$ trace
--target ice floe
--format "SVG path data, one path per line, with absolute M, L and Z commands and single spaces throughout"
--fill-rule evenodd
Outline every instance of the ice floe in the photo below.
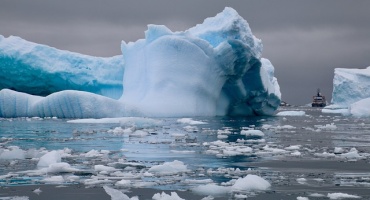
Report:
M 278 116 L 304 116 L 306 114 L 305 111 L 282 111 L 276 114 Z
M 333 200 L 342 199 L 357 199 L 361 198 L 360 196 L 347 194 L 345 193 L 328 193 L 327 197 L 330 199 L 335 199 Z

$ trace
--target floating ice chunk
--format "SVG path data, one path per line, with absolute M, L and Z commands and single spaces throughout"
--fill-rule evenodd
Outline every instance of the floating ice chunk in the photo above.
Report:
M 240 152 L 228 150 L 223 150 L 222 153 L 223 156 L 233 156 L 242 155 L 242 153 Z
M 225 130 L 219 129 L 221 130 L 217 130 L 217 134 L 221 134 L 228 135 L 232 133 L 229 129 L 223 129 Z
M 301 147 L 301 145 L 292 145 L 288 147 L 283 148 L 286 150 L 299 150 Z
M 99 179 L 95 177 L 91 179 L 87 179 L 82 182 L 86 185 L 92 185 L 107 184 L 112 184 L 113 182 L 112 180 L 104 179 Z
M 336 130 L 337 128 L 337 126 L 333 123 L 329 124 L 323 125 L 315 125 L 316 128 L 324 130 Z
M 258 136 L 263 137 L 265 135 L 262 131 L 258 130 L 242 130 L 240 134 L 242 135 L 251 136 Z
M 48 173 L 57 173 L 74 172 L 79 171 L 78 169 L 74 168 L 71 167 L 70 164 L 63 162 L 59 162 L 61 163 L 54 163 L 50 164 L 47 170 Z
M 357 199 L 361 198 L 360 196 L 347 194 L 345 193 L 328 193 L 327 197 L 330 199 L 335 199 L 333 200 L 342 199 L 347 199 L 352 198 Z
M 299 196 L 298 198 L 297 196 L 297 200 L 309 200 L 309 198 L 307 197 L 303 197 Z
M 326 195 L 317 193 L 313 193 L 308 196 L 315 197 L 326 197 L 324 196 Z
M 198 132 L 198 128 L 196 126 L 192 126 L 188 125 L 188 126 L 183 127 L 185 131 L 190 132 L 190 133 L 193 132 Z
M 243 194 L 236 194 L 233 196 L 237 199 L 246 199 L 249 197 L 247 195 Z
M 272 148 L 268 145 L 266 145 L 262 148 L 265 150 L 275 154 L 282 154 L 287 153 L 287 151 L 283 149 L 273 148 Z
M 194 120 L 191 118 L 180 118 L 182 119 L 178 119 L 177 122 L 180 123 L 188 124 L 192 125 L 207 124 L 206 122 L 198 121 Z
M 5 150 L 1 152 L 0 150 L 0 159 L 10 160 L 19 159 L 24 159 L 25 157 L 25 153 L 22 149 L 18 149 L 20 148 L 18 147 L 13 146 L 13 147 L 9 149 L 5 149 Z
M 134 131 L 133 128 L 128 128 L 124 129 L 121 127 L 115 127 L 114 129 L 108 130 L 108 133 L 119 134 L 125 134 L 129 135 L 130 134 Z
M 214 197 L 212 196 L 208 196 L 201 199 L 202 200 L 214 200 Z
M 160 193 L 157 193 L 153 195 L 152 199 L 155 200 L 186 200 L 181 198 L 180 198 L 176 192 L 171 192 L 171 195 L 169 195 L 164 192 Z
M 187 166 L 182 162 L 177 160 L 172 161 L 174 162 L 165 162 L 164 164 L 160 165 L 152 166 L 148 171 L 148 172 L 163 175 L 168 175 L 181 173 L 188 172 Z
M 276 114 L 278 116 L 305 116 L 305 112 L 303 111 L 283 111 Z
M 146 172 L 142 175 L 145 177 L 153 177 L 155 175 L 149 172 Z
M 129 187 L 131 185 L 131 181 L 130 180 L 126 180 L 122 179 L 122 180 L 115 183 L 115 186 L 122 187 Z
M 27 196 L 14 196 L 10 197 L 1 197 L 2 200 L 29 200 L 29 197 Z
M 359 159 L 363 158 L 360 154 L 359 156 L 358 150 L 356 148 L 352 148 L 349 152 L 341 154 L 340 156 L 348 159 Z
M 266 190 L 270 188 L 271 186 L 271 184 L 269 182 L 262 178 L 256 175 L 248 174 L 246 177 L 237 179 L 235 183 L 232 187 L 232 190 L 235 191 L 255 191 Z
M 47 183 L 54 184 L 63 183 L 65 181 L 63 177 L 64 176 L 50 176 L 52 177 L 47 177 L 42 180 L 42 182 Z
M 335 114 L 341 114 L 346 116 L 350 114 L 350 113 L 348 109 L 330 109 L 325 107 L 325 108 L 321 110 L 323 112 L 321 113 L 326 113 L 326 114 L 330 113 Z
M 282 126 L 278 126 L 275 128 L 279 130 L 290 129 L 295 129 L 297 128 L 291 125 L 284 125 Z
M 135 131 L 131 134 L 128 136 L 133 137 L 144 137 L 149 135 L 150 134 L 146 131 L 142 130 L 137 130 Z
M 95 150 L 93 149 L 91 150 L 85 154 L 84 153 L 85 157 L 98 157 L 102 155 L 98 150 Z
M 297 178 L 296 181 L 300 184 L 306 184 L 307 183 L 307 179 L 305 178 Z
M 210 143 L 211 145 L 220 146 L 228 146 L 228 143 L 218 140 L 217 141 L 211 142 Z
M 131 198 L 130 198 L 126 195 L 120 191 L 112 188 L 108 186 L 103 186 L 104 189 L 106 193 L 110 196 L 111 196 L 111 200 L 138 200 L 140 199 L 136 196 L 135 196 Z
M 36 194 L 38 195 L 43 191 L 39 188 L 36 189 L 31 192 L 37 193 Z
M 47 153 L 40 158 L 38 163 L 37 166 L 38 167 L 45 168 L 43 167 L 48 167 L 52 164 L 59 163 L 61 162 L 61 156 L 59 152 L 54 150 L 52 151 Z
M 101 165 L 95 165 L 94 168 L 95 171 L 100 172 L 102 171 L 111 172 L 119 170 L 117 169 L 116 168 L 102 165 Z
M 301 152 L 297 151 L 295 151 L 290 154 L 293 156 L 301 156 Z
M 333 157 L 337 156 L 333 153 L 324 152 L 322 153 L 315 153 L 314 155 L 318 157 L 323 157 L 327 158 L 329 157 Z
M 228 137 L 228 135 L 217 135 L 217 139 L 227 139 Z
M 210 195 L 215 197 L 220 196 L 222 196 L 230 192 L 231 192 L 231 187 L 220 186 L 213 184 L 208 184 L 204 185 L 198 186 L 192 189 L 193 192 L 200 195 Z

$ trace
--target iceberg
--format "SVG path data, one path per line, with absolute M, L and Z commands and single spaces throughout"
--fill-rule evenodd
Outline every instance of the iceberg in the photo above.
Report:
M 149 25 L 144 38 L 137 41 L 127 43 L 122 41 L 121 45 L 122 55 L 109 58 L 97 58 L 59 50 L 49 47 L 28 42 L 16 37 L 0 38 L 0 64 L 1 76 L 6 78 L 0 80 L 0 88 L 10 88 L 16 91 L 6 89 L 0 90 L 0 117 L 25 117 L 29 116 L 71 118 L 93 118 L 135 116 L 160 117 L 246 115 L 272 115 L 280 104 L 281 95 L 279 85 L 274 75 L 274 67 L 268 59 L 262 58 L 262 42 L 253 35 L 247 22 L 233 8 L 226 8 L 214 17 L 205 19 L 203 23 L 182 32 L 174 32 L 162 25 Z M 45 97 L 35 96 L 31 94 L 38 95 L 45 94 Z
M 348 109 L 348 111 L 342 113 L 347 115 L 350 114 L 354 116 L 361 117 L 370 116 L 368 108 L 370 104 L 370 67 L 363 69 L 356 69 L 336 68 L 334 74 L 333 85 L 332 102 L 331 100 L 332 105 L 325 107 L 329 109 L 334 109 L 333 111 L 339 110 Z
M 336 68 L 334 74 L 332 99 L 331 103 L 339 107 L 343 107 L 345 108 L 354 103 L 360 100 L 370 97 L 370 67 L 363 69 L 356 69 Z

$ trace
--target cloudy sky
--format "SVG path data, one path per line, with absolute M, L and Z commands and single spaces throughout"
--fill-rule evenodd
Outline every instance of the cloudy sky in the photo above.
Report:
M 181 31 L 200 23 L 207 17 L 213 16 L 222 11 L 225 6 L 233 7 L 243 17 L 248 21 L 255 36 L 262 39 L 264 46 L 263 57 L 269 58 L 275 67 L 275 73 L 280 85 L 284 100 L 290 103 L 298 105 L 309 103 L 317 88 L 321 88 L 322 92 L 330 99 L 332 90 L 332 81 L 334 74 L 334 68 L 364 68 L 370 65 L 370 1 L 364 0 L 312 0 L 308 1 L 298 0 L 281 0 L 277 1 L 265 0 L 137 0 L 112 0 L 108 1 L 100 0 L 65 0 L 61 1 L 53 0 L 34 0 L 30 1 L 10 0 L 2 0 L 0 4 L 0 34 L 5 36 L 16 35 L 33 42 L 45 44 L 61 49 L 97 56 L 110 56 L 120 54 L 120 40 L 133 41 L 144 37 L 144 32 L 147 24 L 162 24 L 174 31 Z

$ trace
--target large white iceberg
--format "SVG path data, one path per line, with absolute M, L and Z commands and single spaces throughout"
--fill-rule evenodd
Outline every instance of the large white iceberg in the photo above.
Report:
M 349 109 L 345 113 L 360 117 L 369 116 L 368 108 L 370 104 L 370 67 L 363 69 L 356 69 L 336 68 L 335 70 L 333 82 L 332 105 L 327 107 L 329 109 Z
M 0 117 L 37 116 L 44 117 L 51 116 L 71 118 L 133 116 L 205 116 L 228 115 L 271 115 L 277 108 L 280 102 L 281 95 L 278 83 L 274 75 L 274 68 L 269 60 L 262 58 L 262 43 L 252 33 L 247 22 L 232 8 L 225 8 L 223 12 L 184 32 L 173 32 L 163 25 L 149 25 L 144 39 L 128 43 L 122 42 L 121 47 L 123 56 L 108 58 L 96 58 L 54 49 L 46 46 L 26 42 L 19 38 L 0 38 L 0 54 L 0 59 L 9 60 L 15 54 L 17 61 L 13 64 L 9 61 L 4 64 L 0 63 L 0 70 L 5 71 L 1 75 L 8 77 L 4 81 L 0 80 L 0 87 L 12 88 L 19 91 L 33 91 L 28 93 L 35 94 L 34 90 L 46 90 L 50 93 L 60 91 L 45 97 L 39 97 L 8 90 L 0 90 Z M 30 77 L 35 77 L 31 84 L 35 88 L 24 82 L 31 82 Z M 122 90 L 123 93 L 119 99 L 115 100 Z M 76 87 L 66 84 L 70 82 L 74 83 Z M 13 50 L 4 54 L 6 49 Z M 13 46 L 9 43 L 14 40 Z M 24 73 L 26 78 L 21 77 Z M 64 88 L 59 85 L 68 86 Z M 116 89 L 120 86 L 121 90 Z

